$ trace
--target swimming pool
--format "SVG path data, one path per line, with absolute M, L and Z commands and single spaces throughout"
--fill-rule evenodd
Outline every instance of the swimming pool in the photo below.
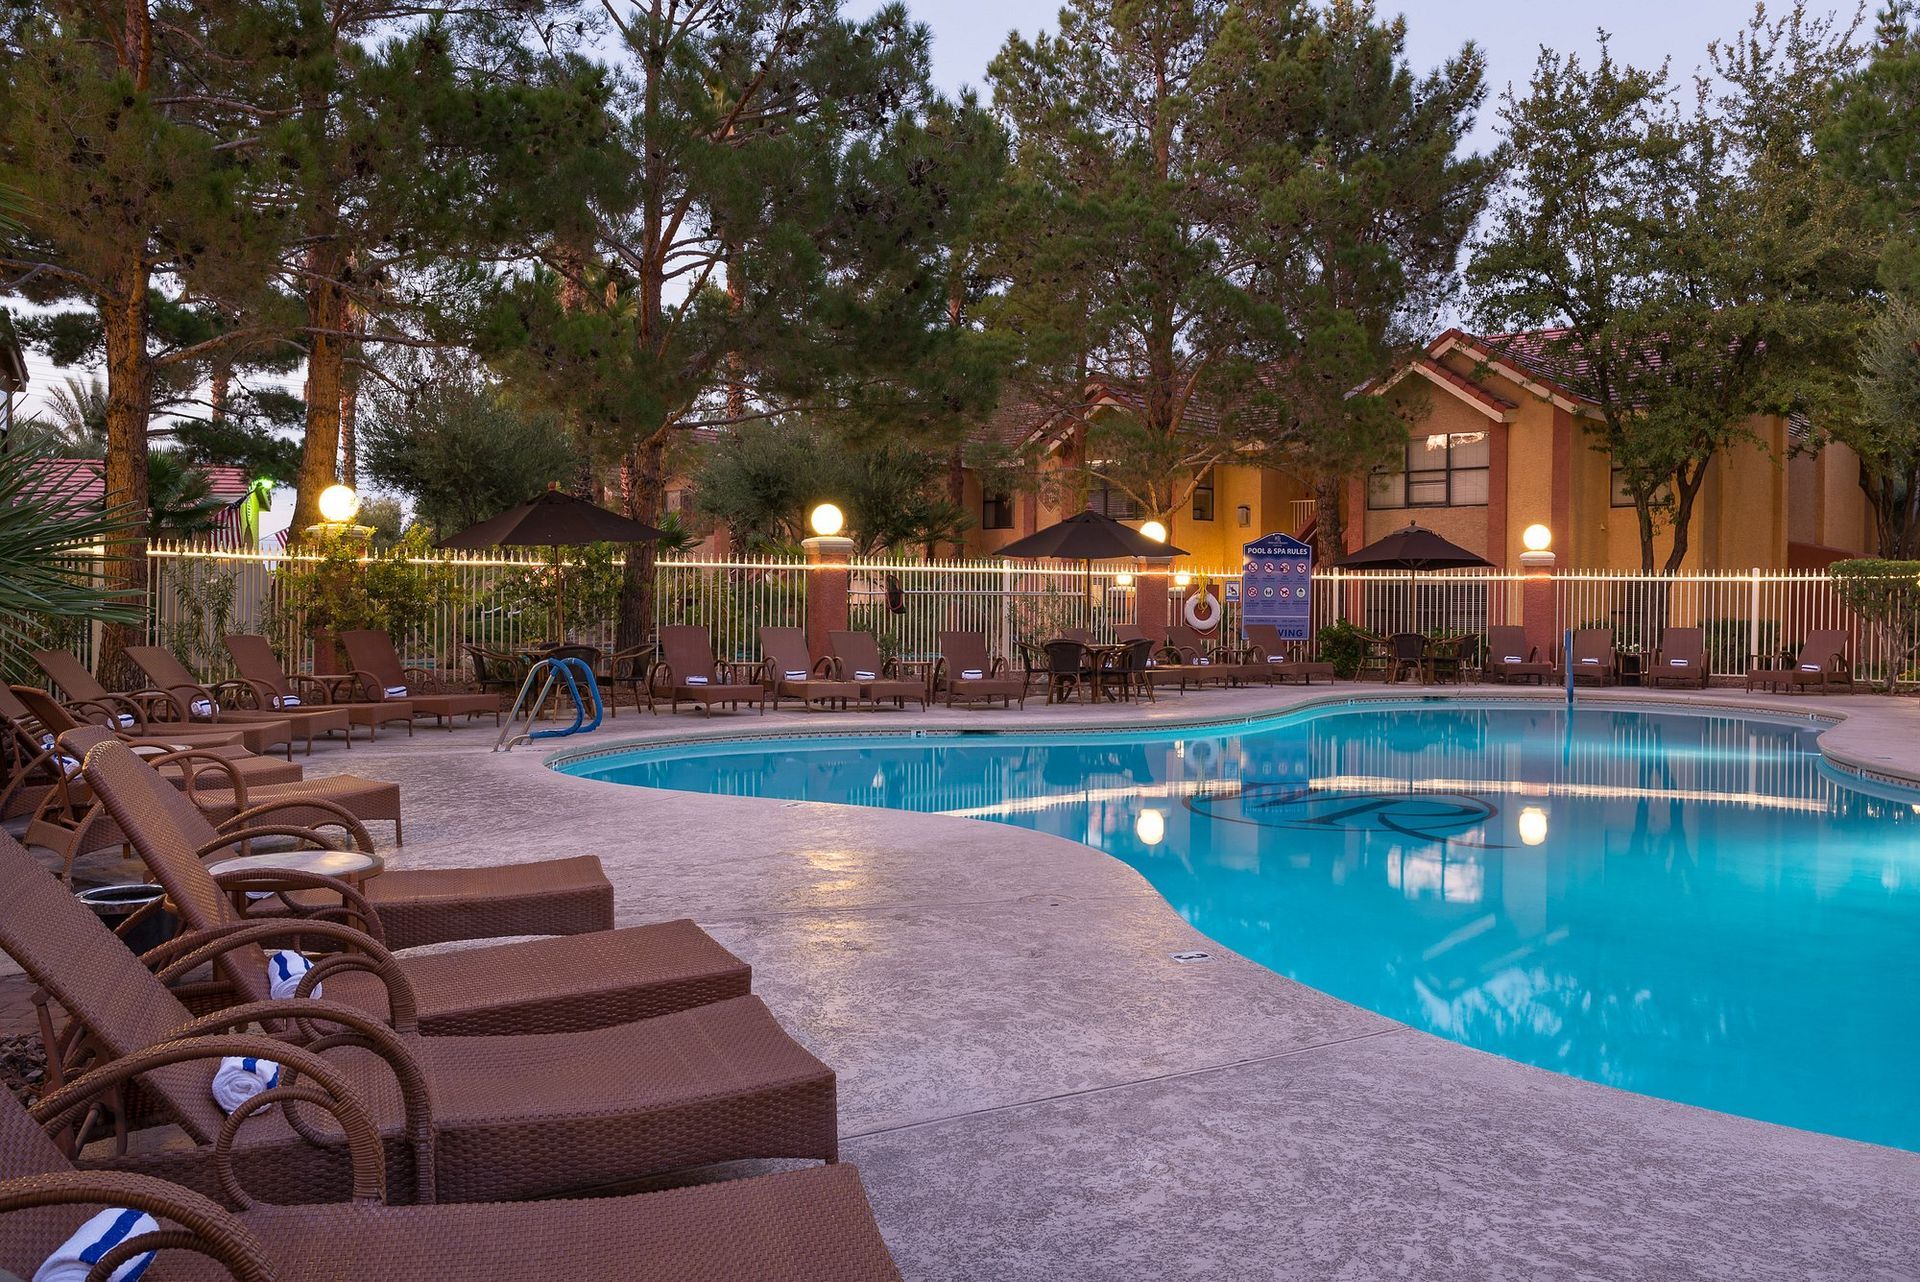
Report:
M 841 737 L 709 743 L 578 759 L 565 771 L 622 784 L 951 813 L 1018 825 L 1086 842 L 1131 864 L 1200 931 L 1281 974 L 1413 1026 L 1509 1058 L 1647 1094 L 1877 1143 L 1920 1150 L 1920 794 L 1865 788 L 1823 766 L 1812 722 L 1614 709 L 1446 704 L 1333 706 L 1235 727 L 1134 732 Z

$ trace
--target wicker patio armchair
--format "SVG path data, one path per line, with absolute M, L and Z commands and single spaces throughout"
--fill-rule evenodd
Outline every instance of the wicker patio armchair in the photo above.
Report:
M 581 858 L 479 869 L 384 871 L 356 889 L 332 878 L 283 872 L 214 876 L 202 860 L 242 838 L 218 831 L 123 749 L 103 744 L 87 752 L 83 769 L 87 781 L 174 903 L 176 913 L 191 930 L 232 933 L 258 918 L 241 917 L 230 896 L 243 887 L 298 884 L 327 894 L 363 927 L 356 932 L 373 951 L 451 940 L 541 935 L 447 953 L 408 956 L 396 964 L 415 990 L 422 1029 L 429 1034 L 509 1033 L 590 1028 L 658 1015 L 748 993 L 752 970 L 689 919 L 612 929 L 612 894 L 596 860 Z M 264 956 L 256 946 L 219 960 L 217 977 L 242 1001 L 269 996 Z M 380 985 L 363 971 L 349 971 L 326 989 L 332 999 L 376 1012 L 384 1007 Z M 274 905 L 304 915 L 304 901 Z
M 274 936 L 349 941 L 356 933 L 334 922 L 256 923 L 167 958 L 156 975 L 10 837 L 0 836 L 0 873 L 10 892 L 0 903 L 0 944 L 86 1037 L 44 1030 L 51 1047 L 83 1047 L 90 1060 L 84 1075 L 42 1097 L 35 1115 L 47 1127 L 61 1127 L 100 1100 L 96 1087 L 139 1078 L 140 1092 L 120 1097 L 119 1123 L 166 1121 L 179 1127 L 183 1146 L 127 1146 L 120 1131 L 111 1147 L 86 1150 L 80 1165 L 155 1175 L 217 1197 L 230 1170 L 241 1186 L 275 1202 L 339 1201 L 358 1193 L 338 1146 L 293 1116 L 290 1099 L 269 1114 L 254 1114 L 232 1134 L 230 1162 L 215 1161 L 215 1143 L 232 1127 L 210 1093 L 215 1066 L 179 1040 L 280 1020 L 317 1031 L 331 1083 L 303 1061 L 300 1072 L 363 1102 L 380 1134 L 392 1188 L 411 1200 L 491 1201 L 533 1198 L 623 1184 L 669 1171 L 741 1159 L 836 1159 L 835 1075 L 784 1032 L 757 997 L 738 997 L 637 1022 L 584 1031 L 512 1036 L 428 1037 L 419 1034 L 414 985 L 392 955 L 372 952 L 356 959 L 386 986 L 391 1013 L 384 1019 L 333 999 L 333 983 L 349 973 L 322 962 L 303 983 L 324 972 L 328 997 L 257 1001 L 194 1018 L 165 983 Z
M 428 670 L 403 665 L 390 637 L 379 630 L 350 630 L 339 633 L 338 639 L 351 667 L 350 674 L 360 699 L 369 702 L 408 701 L 414 717 L 431 716 L 443 727 L 451 731 L 455 717 L 465 716 L 469 721 L 491 713 L 499 725 L 502 716 L 501 697 L 496 693 L 427 692 L 421 687 L 433 676 Z
M 24 1107 L 0 1091 L 0 1169 L 9 1174 L 0 1191 L 0 1269 L 26 1278 L 100 1206 L 140 1209 L 189 1239 L 198 1261 L 172 1249 L 158 1259 L 156 1277 L 277 1282 L 329 1282 L 343 1277 L 386 1282 L 519 1282 L 559 1277 L 574 1282 L 721 1282 L 777 1278 L 784 1282 L 900 1282 L 853 1165 L 822 1166 L 628 1196 L 546 1202 L 389 1206 L 379 1137 L 364 1107 L 318 1057 L 255 1037 L 229 1036 L 182 1044 L 200 1058 L 235 1053 L 273 1054 L 307 1069 L 300 1081 L 339 1120 L 356 1196 L 344 1204 L 283 1206 L 261 1203 L 233 1211 L 176 1184 L 120 1172 L 78 1171 Z M 164 1244 L 133 1237 L 123 1244 L 129 1257 Z

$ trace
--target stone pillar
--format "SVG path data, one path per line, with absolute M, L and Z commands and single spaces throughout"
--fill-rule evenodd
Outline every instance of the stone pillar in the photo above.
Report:
M 1551 550 L 1524 551 L 1519 559 L 1525 576 L 1522 589 L 1522 622 L 1529 645 L 1536 648 L 1541 661 L 1553 661 L 1560 638 L 1555 615 L 1555 593 L 1553 579 L 1555 556 Z
M 1168 595 L 1170 587 L 1170 569 L 1172 558 L 1142 558 L 1135 579 L 1136 603 L 1136 624 L 1156 645 L 1164 643 L 1168 638 L 1169 616 Z
M 854 548 L 853 540 L 839 536 L 815 536 L 802 541 L 810 568 L 807 589 L 807 639 L 811 658 L 816 660 L 831 653 L 829 632 L 849 628 L 850 562 Z

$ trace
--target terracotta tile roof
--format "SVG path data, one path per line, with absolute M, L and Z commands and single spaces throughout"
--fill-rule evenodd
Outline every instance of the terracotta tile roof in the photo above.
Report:
M 103 507 L 105 494 L 104 461 L 99 459 L 49 458 L 35 464 L 25 485 L 26 493 L 59 502 L 63 511 L 89 511 Z M 231 506 L 245 499 L 251 488 L 251 481 L 244 469 L 231 466 L 210 466 L 203 469 L 210 479 L 209 496 Z

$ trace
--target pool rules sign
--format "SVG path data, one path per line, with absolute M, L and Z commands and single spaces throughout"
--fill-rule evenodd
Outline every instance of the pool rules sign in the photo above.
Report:
M 1311 636 L 1312 547 L 1285 534 L 1270 534 L 1243 546 L 1243 572 L 1239 590 L 1243 624 L 1272 624 L 1278 627 L 1281 640 L 1306 642 Z

